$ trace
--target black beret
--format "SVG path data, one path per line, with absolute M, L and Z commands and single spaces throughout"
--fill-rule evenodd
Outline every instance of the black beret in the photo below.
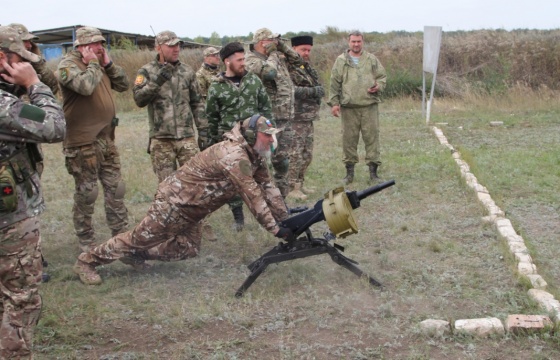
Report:
M 219 54 L 222 61 L 233 54 L 239 52 L 244 52 L 245 50 L 242 44 L 238 42 L 232 42 L 225 45 L 225 46 L 220 49 Z
M 307 45 L 313 45 L 313 37 L 311 36 L 304 35 L 302 36 L 291 37 L 291 42 L 292 46 Z

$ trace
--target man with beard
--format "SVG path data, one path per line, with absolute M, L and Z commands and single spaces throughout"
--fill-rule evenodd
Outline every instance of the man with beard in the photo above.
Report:
M 39 143 L 61 142 L 65 134 L 65 122 L 63 112 L 48 86 L 40 82 L 37 74 L 30 63 L 40 61 L 40 57 L 26 50 L 18 32 L 11 27 L 1 26 L 0 31 L 0 242 L 0 359 L 30 359 L 34 329 L 41 313 L 42 302 L 38 290 L 42 269 L 41 243 L 39 215 L 44 211 L 45 205 L 43 200 L 41 183 L 30 148 Z M 19 97 L 22 91 L 26 93 L 29 103 L 22 101 Z
M 279 190 L 274 184 L 269 174 L 266 159 L 262 157 L 269 149 L 274 140 L 273 135 L 278 132 L 269 120 L 259 115 L 255 115 L 250 118 L 236 124 L 231 131 L 224 134 L 224 140 L 197 154 L 184 165 L 160 184 L 154 200 L 145 217 L 133 230 L 117 235 L 106 242 L 80 255 L 74 267 L 74 271 L 83 283 L 89 285 L 101 284 L 102 280 L 95 267 L 121 259 L 142 264 L 147 260 L 175 261 L 197 256 L 201 244 L 200 221 L 225 204 L 236 194 L 240 195 L 260 224 L 268 231 L 277 237 L 289 240 L 294 239 L 291 229 L 280 227 L 278 223 L 288 217 L 288 211 Z
M 224 46 L 220 51 L 220 56 L 227 70 L 218 74 L 210 86 L 206 106 L 211 141 L 215 143 L 222 141 L 222 135 L 233 128 L 237 122 L 258 113 L 268 119 L 272 119 L 270 100 L 264 87 L 258 76 L 245 70 L 245 54 L 243 45 L 238 42 L 233 42 Z M 229 203 L 234 217 L 236 230 L 240 231 L 244 228 L 243 200 L 237 195 Z
M 304 59 L 304 64 L 299 66 L 289 65 L 290 76 L 295 87 L 295 98 L 294 119 L 292 123 L 292 128 L 294 135 L 292 142 L 292 151 L 288 176 L 291 190 L 287 197 L 303 200 L 307 199 L 307 194 L 315 192 L 310 188 L 304 186 L 304 181 L 305 173 L 312 160 L 314 137 L 313 121 L 319 120 L 319 113 L 321 100 L 325 93 L 323 86 L 319 82 L 319 77 L 317 71 L 310 66 L 310 53 L 313 46 L 313 37 L 305 35 L 291 38 L 291 42 L 293 49 Z
M 272 165 L 274 169 L 274 180 L 285 198 L 290 190 L 288 178 L 289 163 L 293 133 L 291 125 L 294 117 L 294 87 L 286 64 L 290 63 L 297 67 L 303 65 L 303 59 L 276 33 L 267 28 L 261 28 L 256 31 L 253 38 L 252 50 L 247 53 L 246 59 L 247 69 L 255 73 L 262 81 L 270 98 L 273 109 L 273 114 L 276 126 L 283 131 L 278 138 L 278 147 L 272 157 Z
M 341 117 L 342 121 L 343 160 L 346 168 L 346 176 L 343 180 L 346 185 L 354 181 L 354 168 L 359 159 L 357 150 L 360 132 L 364 141 L 366 153 L 365 161 L 369 168 L 370 180 L 378 179 L 377 171 L 380 164 L 378 104 L 380 100 L 379 93 L 385 88 L 386 80 L 386 72 L 379 60 L 373 55 L 363 50 L 363 36 L 361 32 L 355 31 L 350 33 L 348 39 L 349 49 L 337 57 L 333 66 L 331 74 L 330 94 L 328 103 L 331 107 L 331 114 L 336 117 Z
M 118 123 L 112 89 L 121 93 L 129 88 L 128 77 L 123 69 L 112 61 L 104 47 L 105 39 L 97 28 L 83 27 L 76 31 L 75 49 L 67 54 L 58 65 L 57 74 L 63 97 L 63 106 L 67 124 L 67 133 L 63 145 L 67 171 L 74 177 L 75 185 L 73 212 L 73 220 L 80 247 L 84 251 L 95 244 L 95 237 L 92 221 L 95 203 L 98 195 L 98 179 L 102 183 L 104 194 L 106 220 L 114 236 L 127 229 L 128 221 L 128 213 L 124 203 L 125 185 L 121 175 L 120 157 L 115 142 L 115 129 Z
M 156 34 L 155 45 L 157 54 L 155 59 L 138 70 L 133 89 L 134 102 L 140 107 L 147 107 L 149 126 L 149 144 L 148 151 L 150 155 L 154 172 L 158 178 L 158 184 L 175 171 L 197 153 L 207 139 L 207 120 L 204 111 L 204 102 L 193 68 L 179 60 L 180 46 L 183 42 L 174 32 L 166 30 Z M 205 239 L 213 241 L 217 239 L 210 225 L 206 221 L 203 226 Z M 198 144 L 195 138 L 195 123 L 198 131 Z

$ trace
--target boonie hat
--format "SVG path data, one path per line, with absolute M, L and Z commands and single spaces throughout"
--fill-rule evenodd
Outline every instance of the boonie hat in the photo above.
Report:
M 0 26 L 0 48 L 4 49 L 11 52 L 16 53 L 24 59 L 34 63 L 38 62 L 41 60 L 40 56 L 26 50 L 23 41 L 20 36 L 17 30 L 9 26 Z
M 81 45 L 85 45 L 101 41 L 105 44 L 106 40 L 98 28 L 86 26 L 76 30 L 76 39 L 74 42 L 74 47 Z
M 254 34 L 253 41 L 253 43 L 257 43 L 258 41 L 270 39 L 275 39 L 280 37 L 280 34 L 276 33 L 272 33 L 272 31 L 267 28 L 262 28 L 257 30 Z
M 173 32 L 168 30 L 160 32 L 156 36 L 156 45 L 164 45 L 173 46 L 179 43 L 183 44 L 183 41 L 177 37 L 177 35 Z
M 260 116 L 257 121 L 255 127 L 255 131 L 260 132 L 267 134 L 273 135 L 278 133 L 282 130 L 280 129 L 274 128 L 271 121 L 263 116 Z M 247 118 L 249 119 L 244 120 L 242 126 L 245 130 L 249 129 L 249 126 L 251 118 Z
M 214 47 L 207 47 L 203 52 L 203 56 L 205 57 L 213 55 L 215 55 L 219 54 L 219 50 Z
M 30 40 L 34 40 L 38 39 L 38 36 L 36 36 L 30 33 L 26 27 L 22 24 L 16 23 L 12 23 L 7 26 L 14 28 L 18 33 L 19 33 L 20 37 L 23 41 Z

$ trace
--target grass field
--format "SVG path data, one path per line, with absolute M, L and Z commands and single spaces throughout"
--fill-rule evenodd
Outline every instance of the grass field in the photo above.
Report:
M 441 146 L 423 120 L 419 103 L 407 99 L 381 104 L 382 174 L 384 180 L 394 179 L 398 184 L 369 198 L 354 213 L 361 232 L 338 242 L 346 248 L 345 254 L 359 262 L 361 268 L 386 285 L 382 292 L 337 265 L 326 255 L 271 265 L 240 300 L 233 295 L 248 274 L 247 265 L 278 242 L 273 236 L 262 230 L 251 216 L 243 233 L 232 232 L 232 216 L 227 206 L 208 217 L 220 240 L 204 243 L 200 257 L 178 263 L 157 263 L 147 272 L 137 272 L 119 262 L 99 268 L 105 283 L 95 287 L 83 286 L 70 270 L 79 252 L 71 221 L 73 182 L 65 169 L 60 145 L 44 146 L 46 155 L 44 185 L 48 210 L 43 216 L 43 245 L 52 280 L 41 287 L 45 309 L 35 335 L 36 359 L 498 359 L 555 359 L 560 357 L 559 337 L 556 331 L 524 336 L 509 335 L 482 339 L 453 334 L 439 339 L 426 338 L 417 329 L 418 322 L 430 318 L 450 321 L 491 316 L 505 320 L 508 314 L 545 314 L 527 295 L 527 288 L 518 282 L 515 262 L 493 228 L 480 219 L 487 214 L 464 182 L 447 148 Z M 463 158 L 530 245 L 532 257 L 556 295 L 558 286 L 558 209 L 560 108 L 557 96 L 548 102 L 536 98 L 526 103 L 504 99 L 502 103 L 435 102 L 431 120 L 449 123 L 442 129 L 450 142 L 464 154 Z M 127 188 L 127 204 L 132 225 L 144 216 L 157 186 L 146 150 L 147 142 L 147 119 L 144 111 L 122 114 L 117 136 Z M 340 185 L 344 174 L 340 145 L 340 122 L 324 111 L 322 120 L 316 123 L 315 157 L 306 182 L 319 190 L 306 205 L 311 205 L 327 191 Z M 95 224 L 99 242 L 109 237 L 100 197 L 96 207 Z M 349 188 L 357 191 L 368 186 L 367 167 L 361 162 L 356 169 L 356 180 Z M 504 127 L 490 128 L 488 121 L 504 120 Z M 311 229 L 318 235 L 327 229 L 322 222 Z

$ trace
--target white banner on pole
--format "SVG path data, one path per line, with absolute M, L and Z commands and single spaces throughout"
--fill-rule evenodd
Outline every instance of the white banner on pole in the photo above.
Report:
M 440 50 L 441 44 L 442 28 L 438 26 L 425 26 L 424 29 L 423 63 L 423 78 L 422 101 L 422 105 L 423 113 L 426 117 L 426 123 L 429 123 L 431 106 L 433 98 Z M 433 74 L 432 79 L 432 84 L 426 112 L 426 73 L 430 73 Z

